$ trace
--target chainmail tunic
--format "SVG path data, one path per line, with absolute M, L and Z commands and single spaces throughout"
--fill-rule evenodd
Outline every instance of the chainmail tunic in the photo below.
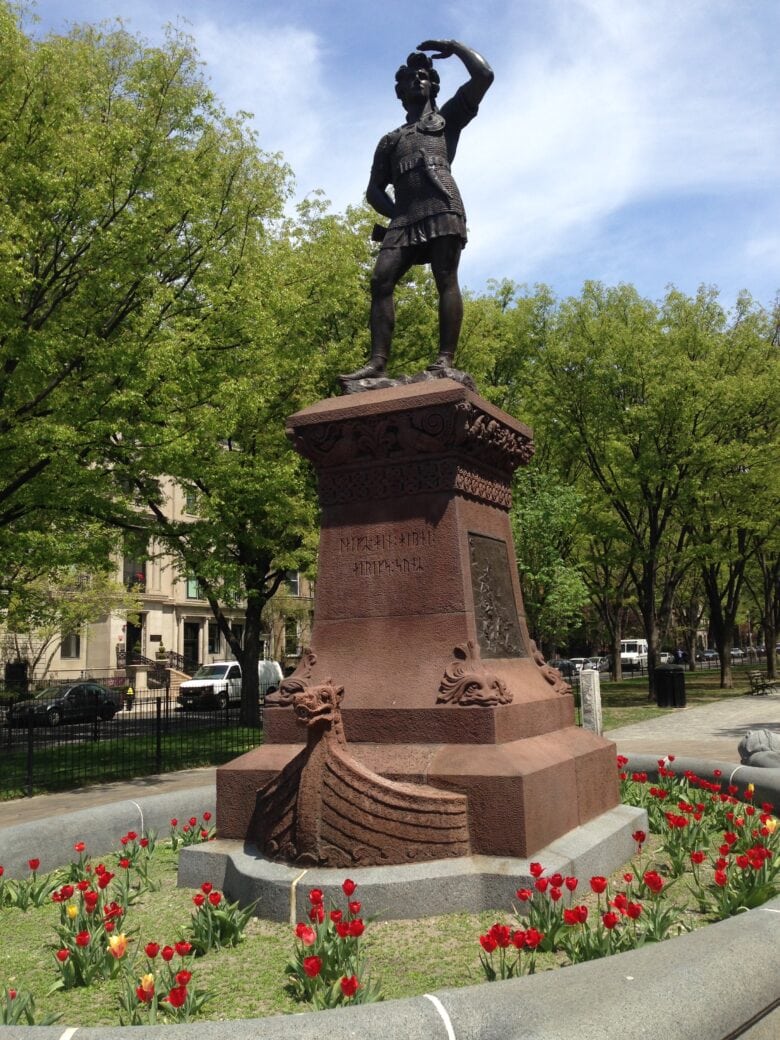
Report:
M 439 109 L 416 123 L 404 125 L 384 136 L 376 149 L 371 174 L 372 181 L 383 188 L 392 183 L 394 188 L 396 214 L 391 221 L 381 245 L 381 249 L 417 246 L 421 263 L 427 259 L 427 245 L 433 238 L 449 235 L 457 235 L 465 246 L 467 240 L 465 211 L 459 191 L 449 167 L 455 155 L 461 130 L 477 115 L 478 107 L 469 99 L 466 85 Z

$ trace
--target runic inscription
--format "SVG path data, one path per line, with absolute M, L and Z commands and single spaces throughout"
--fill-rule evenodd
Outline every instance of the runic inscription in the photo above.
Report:
M 398 531 L 377 532 L 366 534 L 342 535 L 339 540 L 339 553 L 346 561 L 351 572 L 357 577 L 380 578 L 401 575 L 417 575 L 426 572 L 426 558 L 429 550 L 435 546 L 435 532 L 425 527 Z
M 527 657 L 520 630 L 517 607 L 511 580 L 507 547 L 505 541 L 471 533 L 469 539 L 472 585 L 478 641 L 482 658 Z

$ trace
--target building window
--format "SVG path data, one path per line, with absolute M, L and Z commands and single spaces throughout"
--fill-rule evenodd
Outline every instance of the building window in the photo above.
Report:
M 124 556 L 123 561 L 123 584 L 129 589 L 134 587 L 144 591 L 146 587 L 147 576 L 146 571 L 147 560 L 141 558 Z
M 296 571 L 287 571 L 286 574 L 285 582 L 287 590 L 290 594 L 296 597 L 300 595 L 300 574 Z
M 288 656 L 296 656 L 299 652 L 298 621 L 294 618 L 288 618 L 285 622 L 285 654 Z
M 66 659 L 78 659 L 80 656 L 80 633 L 70 633 L 63 636 L 61 641 L 60 654 L 61 658 Z
M 240 647 L 243 648 L 244 632 L 244 628 L 243 624 L 233 622 L 231 626 L 232 632 Z
M 199 600 L 205 598 L 203 594 L 203 590 L 201 585 L 197 578 L 193 577 L 187 577 L 186 582 L 186 599 Z
M 195 515 L 197 512 L 197 495 L 195 491 L 191 490 L 185 490 L 184 511 L 185 513 Z
M 221 638 L 218 624 L 215 622 L 208 622 L 208 654 L 220 654 Z

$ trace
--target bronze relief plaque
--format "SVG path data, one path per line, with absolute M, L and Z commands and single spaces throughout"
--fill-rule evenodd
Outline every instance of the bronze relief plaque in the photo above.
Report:
M 523 644 L 510 570 L 507 544 L 502 540 L 469 532 L 469 545 L 472 587 L 478 643 L 483 658 L 527 657 L 527 651 Z

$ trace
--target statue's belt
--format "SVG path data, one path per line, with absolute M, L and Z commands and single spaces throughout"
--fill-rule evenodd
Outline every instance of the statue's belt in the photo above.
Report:
M 451 191 L 439 180 L 438 171 L 444 171 L 450 174 L 450 167 L 449 162 L 446 158 L 434 155 L 428 155 L 418 152 L 412 155 L 401 158 L 395 164 L 395 180 L 418 168 L 422 167 L 431 183 L 447 197 L 451 197 Z

